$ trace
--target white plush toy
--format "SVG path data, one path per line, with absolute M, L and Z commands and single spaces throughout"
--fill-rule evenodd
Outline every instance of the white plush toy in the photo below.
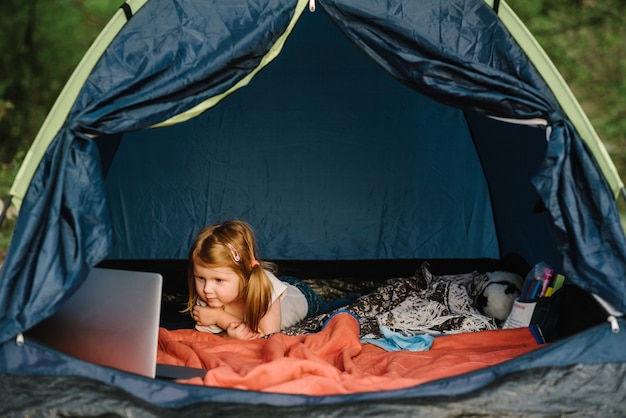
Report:
M 475 300 L 477 309 L 486 316 L 496 319 L 498 321 L 505 321 L 513 307 L 514 300 L 520 296 L 523 283 L 523 278 L 516 274 L 502 271 L 486 272 L 486 278 L 481 284 L 476 294 Z

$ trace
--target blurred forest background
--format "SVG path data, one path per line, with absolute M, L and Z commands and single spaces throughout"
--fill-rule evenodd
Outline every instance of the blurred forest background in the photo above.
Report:
M 0 17 L 0 199 L 5 200 L 20 163 L 54 101 L 77 64 L 92 42 L 121 4 L 122 0 L 2 0 L 2 13 Z M 626 40 L 626 0 L 509 0 L 508 2 L 547 52 L 573 91 L 605 144 L 623 178 L 626 171 Z M 15 220 L 8 218 L 0 228 L 0 264 L 9 241 Z

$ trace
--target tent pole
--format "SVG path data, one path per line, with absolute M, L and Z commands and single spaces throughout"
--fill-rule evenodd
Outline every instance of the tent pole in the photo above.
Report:
M 499 8 L 500 0 L 494 0 L 493 9 L 497 16 Z

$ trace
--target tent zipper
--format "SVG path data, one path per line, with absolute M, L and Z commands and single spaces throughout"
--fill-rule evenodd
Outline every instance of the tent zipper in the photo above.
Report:
M 618 322 L 616 317 L 612 315 L 609 315 L 607 319 L 608 322 L 610 323 L 612 332 L 615 333 L 619 333 L 620 329 Z
M 620 329 L 619 324 L 616 318 L 623 316 L 623 313 L 617 310 L 610 304 L 595 294 L 593 294 L 594 297 L 607 313 L 608 315 L 607 320 L 610 324 L 612 332 L 615 333 L 619 333 Z

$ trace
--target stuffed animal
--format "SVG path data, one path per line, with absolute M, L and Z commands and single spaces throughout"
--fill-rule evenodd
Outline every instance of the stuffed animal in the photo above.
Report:
M 495 271 L 486 273 L 484 280 L 477 290 L 475 301 L 477 309 L 483 314 L 489 317 L 496 319 L 498 323 L 505 321 L 512 309 L 515 299 L 520 296 L 523 283 L 523 278 L 517 274 L 501 271 Z

